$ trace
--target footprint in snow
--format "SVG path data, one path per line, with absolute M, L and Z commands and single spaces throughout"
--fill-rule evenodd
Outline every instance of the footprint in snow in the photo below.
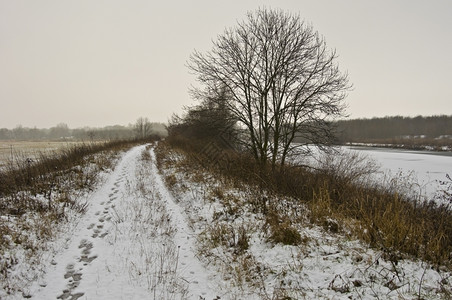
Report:
M 82 292 L 72 294 L 73 290 L 80 285 L 80 282 L 82 277 L 82 273 L 76 273 L 75 270 L 75 265 L 73 264 L 68 264 L 66 268 L 66 272 L 64 276 L 65 279 L 69 279 L 69 281 L 68 288 L 64 290 L 62 294 L 57 297 L 57 299 L 59 299 L 66 300 L 64 299 L 74 300 L 78 299 L 84 295 L 84 293 Z M 82 242 L 84 241 L 83 239 Z
M 95 238 L 99 235 L 100 231 L 100 230 L 96 228 L 97 229 L 94 229 L 92 237 Z
M 79 249 L 83 248 L 87 248 L 91 249 L 93 247 L 92 243 L 85 239 L 83 239 L 80 241 L 79 248 Z
M 91 254 L 91 250 L 93 247 L 93 243 L 88 241 L 84 239 L 80 242 L 79 248 L 82 249 L 83 249 L 81 254 L 82 254 L 79 260 L 79 261 L 84 263 L 86 265 L 98 257 L 96 255 L 90 256 L 89 255 Z M 96 228 L 95 232 L 97 230 Z

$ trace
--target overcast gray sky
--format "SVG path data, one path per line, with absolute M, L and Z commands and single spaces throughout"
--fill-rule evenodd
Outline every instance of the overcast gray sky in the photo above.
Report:
M 260 7 L 279 8 L 298 14 L 326 39 L 328 46 L 337 50 L 341 69 L 348 72 L 354 87 L 347 98 L 348 112 L 352 118 L 394 115 L 413 116 L 417 115 L 452 114 L 452 0 L 340 0 L 215 1 L 211 0 L 176 1 L 112 0 L 79 0 L 75 1 L 45 0 L 0 0 L 0 127 L 12 128 L 20 124 L 27 127 L 47 128 L 63 122 L 73 128 L 86 126 L 127 125 L 142 116 L 158 122 L 166 122 L 173 112 L 180 113 L 182 106 L 193 103 L 188 94 L 188 89 L 195 79 L 188 71 L 185 64 L 194 49 L 208 51 L 216 36 L 245 18 L 246 12 Z

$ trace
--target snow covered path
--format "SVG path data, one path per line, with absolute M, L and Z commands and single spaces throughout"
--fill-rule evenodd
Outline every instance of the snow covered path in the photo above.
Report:
M 104 184 L 90 197 L 87 212 L 75 227 L 73 234 L 66 242 L 63 250 L 55 256 L 45 278 L 32 290 L 31 295 L 33 299 L 215 299 L 217 295 L 214 290 L 215 286 L 211 281 L 209 272 L 201 265 L 195 254 L 193 233 L 188 226 L 182 210 L 174 201 L 157 170 L 153 149 L 145 146 L 138 146 L 127 152 L 121 159 L 113 172 L 109 174 Z

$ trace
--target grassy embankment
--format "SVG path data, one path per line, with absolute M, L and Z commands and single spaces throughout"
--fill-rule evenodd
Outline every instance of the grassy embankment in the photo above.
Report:
M 184 168 L 193 171 L 202 169 L 237 185 L 244 183 L 257 188 L 263 192 L 248 199 L 255 210 L 265 214 L 273 241 L 288 244 L 303 243 L 302 237 L 293 229 L 298 219 L 293 218 L 293 207 L 304 206 L 308 208 L 307 214 L 310 222 L 321 226 L 333 233 L 342 233 L 365 242 L 372 247 L 383 251 L 385 258 L 396 264 L 399 260 L 407 257 L 426 261 L 439 268 L 452 269 L 452 214 L 450 206 L 438 204 L 434 202 L 421 202 L 416 199 L 411 199 L 398 191 L 396 186 L 383 187 L 360 180 L 361 176 L 367 174 L 369 166 L 358 157 L 346 157 L 333 167 L 316 170 L 299 167 L 286 166 L 280 172 L 272 172 L 270 166 L 262 169 L 246 154 L 228 151 L 215 155 L 222 160 L 213 162 L 204 155 L 205 144 L 197 144 L 179 137 L 168 140 L 167 146 L 182 152 L 185 159 Z M 268 200 L 270 195 L 279 195 L 294 200 L 286 210 L 279 204 Z M 171 185 L 171 177 L 167 184 Z M 222 194 L 220 189 L 218 195 Z

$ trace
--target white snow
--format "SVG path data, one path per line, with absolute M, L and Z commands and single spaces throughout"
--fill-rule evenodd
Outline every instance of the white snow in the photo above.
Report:
M 449 153 L 439 153 L 420 151 L 381 149 L 373 149 L 361 148 L 351 148 L 352 151 L 359 151 L 367 155 L 381 164 L 382 171 L 394 176 L 398 174 L 411 176 L 416 179 L 420 189 L 423 189 L 426 195 L 433 196 L 440 187 L 438 181 L 446 181 L 446 174 L 452 175 L 452 155 Z

